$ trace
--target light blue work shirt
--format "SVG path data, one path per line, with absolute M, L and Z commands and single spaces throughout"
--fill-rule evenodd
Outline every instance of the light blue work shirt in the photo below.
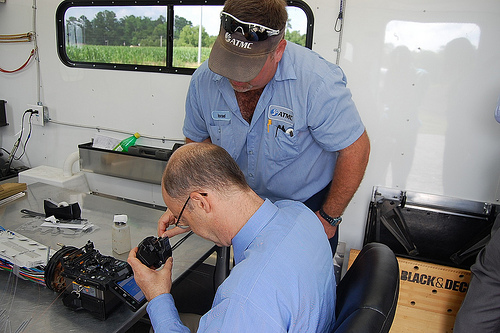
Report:
M 346 84 L 346 78 L 340 67 L 327 61 L 316 53 L 306 48 L 287 42 L 287 46 L 273 78 L 266 86 L 258 102 L 250 124 L 243 119 L 233 90 L 228 79 L 214 73 L 208 67 L 207 62 L 203 63 L 193 74 L 186 102 L 186 113 L 183 131 L 185 137 L 198 142 L 210 138 L 212 142 L 226 149 L 239 165 L 252 189 L 263 198 L 274 200 L 291 199 L 303 202 L 327 186 L 332 179 L 338 151 L 348 147 L 358 139 L 364 131 L 364 127 Z
M 198 332 L 249 332 L 253 333 L 308 332 L 330 332 L 334 324 L 336 289 L 333 262 L 329 244 L 323 228 L 316 215 L 300 203 L 286 200 L 272 203 L 267 199 L 263 204 L 232 240 L 235 264 L 229 276 L 218 288 L 211 310 L 201 318 Z M 150 301 L 147 308 L 155 333 L 170 332 L 189 332 L 188 328 L 182 325 L 171 294 L 163 294 Z

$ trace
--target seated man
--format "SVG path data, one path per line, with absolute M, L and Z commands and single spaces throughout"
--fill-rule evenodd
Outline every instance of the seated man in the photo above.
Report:
M 334 268 L 328 241 L 322 226 L 316 215 L 301 203 L 287 200 L 272 203 L 259 197 L 247 184 L 241 170 L 229 154 L 221 147 L 205 143 L 192 143 L 179 148 L 170 158 L 162 178 L 162 192 L 165 203 L 176 218 L 176 224 L 190 227 L 193 232 L 221 246 L 233 245 L 235 265 L 230 275 L 217 290 L 212 307 L 200 320 L 198 332 L 329 332 L 334 325 L 335 287 Z M 171 257 L 160 270 L 153 270 L 143 265 L 136 257 L 137 247 L 130 252 L 128 260 L 134 271 L 136 280 L 149 302 L 147 309 L 155 332 L 190 332 L 181 322 L 170 292 L 172 284 L 171 273 L 173 262 Z

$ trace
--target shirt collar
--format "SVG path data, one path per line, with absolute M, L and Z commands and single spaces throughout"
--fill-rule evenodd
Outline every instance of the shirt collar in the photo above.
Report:
M 235 263 L 236 265 L 244 259 L 244 253 L 257 236 L 276 214 L 279 209 L 267 198 L 260 207 L 245 224 L 232 240 Z
M 297 74 L 296 76 L 295 70 L 292 63 L 289 50 L 290 46 L 290 42 L 287 41 L 287 45 L 283 54 L 282 58 L 278 64 L 278 67 L 275 75 L 274 76 L 274 80 L 276 81 L 280 81 L 293 80 L 297 79 Z

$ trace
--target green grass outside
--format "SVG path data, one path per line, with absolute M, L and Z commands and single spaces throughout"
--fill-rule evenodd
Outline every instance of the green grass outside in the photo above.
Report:
M 88 45 L 83 45 L 79 46 L 66 46 L 66 52 L 70 60 L 76 62 L 105 63 L 139 65 L 162 66 L 166 66 L 166 48 L 158 47 L 140 47 L 118 46 Z M 197 68 L 198 47 L 174 47 L 173 58 L 173 67 Z M 211 48 L 203 47 L 201 55 L 201 62 L 207 59 L 210 53 Z

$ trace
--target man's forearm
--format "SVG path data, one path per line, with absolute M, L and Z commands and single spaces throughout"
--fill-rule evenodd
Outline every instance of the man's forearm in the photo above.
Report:
M 325 213 L 332 217 L 337 217 L 342 215 L 358 188 L 363 178 L 369 158 L 370 149 L 370 145 L 366 130 L 352 145 L 340 151 L 338 156 L 330 189 L 322 207 Z M 330 228 L 326 221 L 320 218 L 325 226 L 325 230 L 330 237 L 334 235 L 336 230 Z
M 365 131 L 361 137 L 350 146 L 339 152 L 331 185 L 329 192 L 323 206 L 323 210 L 329 215 L 334 217 L 342 215 L 342 214 L 357 190 L 363 178 L 369 158 L 370 146 L 369 140 Z

